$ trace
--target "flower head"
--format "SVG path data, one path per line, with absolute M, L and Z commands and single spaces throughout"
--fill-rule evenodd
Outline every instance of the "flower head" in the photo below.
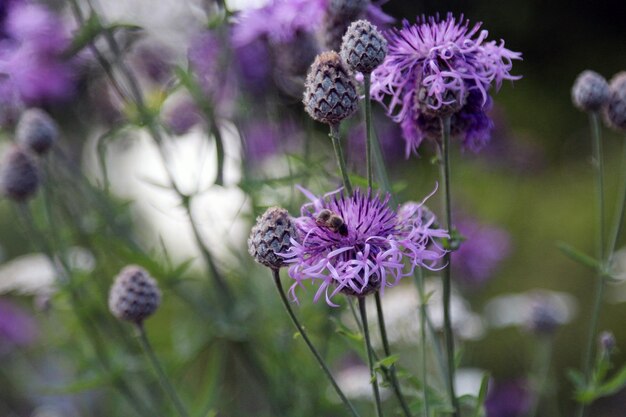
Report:
M 109 308 L 113 315 L 121 320 L 132 322 L 138 325 L 142 324 L 144 320 L 155 313 L 159 306 L 161 301 L 161 294 L 156 281 L 145 269 L 135 265 L 128 265 L 117 276 L 110 290 L 109 297 Z
M 388 32 L 389 52 L 383 64 L 373 72 L 372 97 L 381 102 L 389 98 L 386 104 L 388 112 L 402 127 L 408 150 L 415 152 L 428 133 L 424 128 L 425 124 L 432 126 L 432 120 L 444 115 L 454 114 L 457 118 L 457 134 L 465 134 L 464 144 L 471 149 L 478 150 L 488 139 L 491 125 L 485 113 L 490 104 L 489 90 L 494 85 L 499 88 L 503 80 L 514 80 L 520 78 L 510 74 L 513 59 L 521 59 L 521 54 L 505 48 L 503 42 L 487 41 L 487 30 L 481 30 L 480 22 L 470 27 L 469 21 L 448 14 L 444 20 L 439 17 L 422 18 L 412 25 L 405 20 L 401 29 L 394 29 Z
M 290 266 L 289 274 L 296 281 L 289 291 L 296 301 L 295 289 L 307 280 L 320 282 L 319 288 L 314 297 L 315 302 L 324 294 L 328 305 L 335 305 L 331 300 L 338 292 L 361 297 L 388 286 L 393 286 L 403 277 L 410 275 L 416 266 L 432 268 L 445 252 L 436 244 L 435 239 L 446 237 L 448 232 L 433 227 L 434 217 L 424 218 L 420 203 L 408 203 L 396 213 L 389 205 L 389 196 L 373 195 L 370 189 L 365 193 L 357 189 L 351 197 L 335 191 L 320 198 L 307 191 L 301 190 L 312 201 L 302 206 L 301 216 L 295 220 L 301 242 L 292 241 L 292 247 L 283 255 Z
M 605 78 L 596 72 L 590 70 L 586 70 L 579 74 L 575 81 L 571 92 L 573 104 L 580 110 L 588 112 L 592 112 L 600 110 L 605 104 L 609 97 L 609 86 Z
M 610 127 L 617 131 L 626 131 L 626 71 L 621 71 L 612 77 L 609 87 L 609 97 L 604 110 L 605 120 Z

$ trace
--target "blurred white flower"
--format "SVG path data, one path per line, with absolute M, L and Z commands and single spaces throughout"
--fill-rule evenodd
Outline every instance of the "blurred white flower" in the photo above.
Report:
M 466 395 L 471 395 L 477 397 L 480 391 L 482 380 L 485 374 L 484 370 L 476 368 L 460 368 L 456 371 L 454 384 L 457 396 L 460 397 Z
M 498 328 L 512 326 L 521 326 L 525 327 L 535 320 L 537 307 L 537 303 L 540 302 L 549 304 L 550 318 L 556 324 L 562 325 L 568 323 L 575 317 L 577 310 L 577 304 L 575 298 L 566 293 L 546 290 L 534 290 L 523 293 L 513 294 L 503 294 L 492 299 L 485 305 L 485 317 L 488 323 L 491 327 Z
M 0 294 L 12 292 L 28 295 L 47 295 L 53 292 L 57 273 L 54 266 L 50 261 L 46 255 L 39 253 L 33 253 L 15 258 L 0 265 Z M 78 247 L 68 249 L 67 258 L 70 267 L 78 271 L 88 272 L 94 269 L 95 265 L 95 260 L 92 254 L 86 249 Z
M 419 342 L 420 330 L 419 310 L 420 306 L 418 292 L 413 283 L 404 283 L 392 288 L 386 289 L 382 298 L 383 310 L 388 339 L 391 344 L 414 345 Z M 480 338 L 484 332 L 481 317 L 471 311 L 468 303 L 457 293 L 453 291 L 450 304 L 452 324 L 456 336 L 465 340 L 474 340 Z M 444 321 L 443 316 L 442 289 L 440 278 L 426 279 L 425 288 L 425 293 L 432 293 L 427 307 L 433 326 L 436 330 L 442 330 Z M 370 297 L 367 304 L 368 321 L 370 326 L 373 345 L 377 347 L 382 346 L 379 332 L 375 330 L 378 325 L 377 314 L 374 299 Z M 351 317 L 344 313 L 345 322 L 355 323 Z
M 366 400 L 373 399 L 373 391 L 370 382 L 370 372 L 368 367 L 362 364 L 351 366 L 340 371 L 336 375 L 336 380 L 341 389 L 349 399 L 358 400 Z M 390 393 L 388 389 L 384 387 L 380 387 L 380 391 L 381 399 L 386 399 Z M 332 395 L 328 396 L 338 403 L 340 400 L 335 394 L 333 389 Z

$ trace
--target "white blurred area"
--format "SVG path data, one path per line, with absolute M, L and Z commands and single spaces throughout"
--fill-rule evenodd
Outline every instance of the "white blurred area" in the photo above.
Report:
M 186 135 L 174 138 L 165 147 L 168 164 L 182 192 L 190 194 L 197 192 L 197 196 L 193 198 L 192 209 L 203 238 L 212 252 L 223 262 L 227 260 L 231 248 L 242 248 L 249 232 L 249 226 L 240 216 L 249 212 L 249 207 L 245 200 L 245 195 L 236 185 L 240 178 L 241 163 L 239 141 L 232 126 L 223 129 L 226 159 L 225 164 L 224 186 L 215 186 L 216 164 L 214 141 L 199 128 L 193 129 Z M 149 249 L 160 249 L 161 239 L 172 259 L 179 262 L 193 258 L 199 259 L 199 253 L 188 218 L 177 196 L 168 186 L 168 177 L 155 143 L 146 131 L 134 131 L 126 138 L 115 142 L 107 148 L 106 160 L 112 192 L 119 197 L 132 201 L 132 209 L 135 219 L 142 228 L 141 238 Z M 94 135 L 85 148 L 84 161 L 85 169 L 98 182 L 102 181 L 97 161 L 96 140 L 98 135 Z

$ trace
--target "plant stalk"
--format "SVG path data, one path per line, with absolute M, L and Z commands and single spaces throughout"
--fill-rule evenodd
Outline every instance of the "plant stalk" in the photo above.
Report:
M 309 338 L 303 327 L 300 323 L 292 309 L 280 280 L 279 269 L 272 269 L 272 273 L 274 281 L 282 302 L 292 322 L 302 337 L 309 349 L 316 359 L 318 363 L 329 380 L 343 403 L 354 417 L 359 417 L 359 414 L 340 388 L 325 362 Z
M 342 148 L 340 141 L 339 130 L 339 124 L 330 124 L 330 135 L 338 164 L 343 181 L 344 186 L 348 195 L 351 196 L 353 191 L 351 183 L 348 174 Z
M 368 362 L 370 370 L 371 380 L 375 401 L 377 417 L 383 417 L 382 406 L 376 372 L 374 366 L 373 350 L 371 344 L 367 319 L 366 306 L 366 301 L 364 297 L 359 297 L 359 307 L 365 340 L 365 345 L 368 356 Z

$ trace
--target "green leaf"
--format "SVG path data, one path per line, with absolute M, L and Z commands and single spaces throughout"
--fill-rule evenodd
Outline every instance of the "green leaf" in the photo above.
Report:
M 116 23 L 106 27 L 101 24 L 101 22 L 96 14 L 92 14 L 79 29 L 73 39 L 68 48 L 64 51 L 63 56 L 66 58 L 71 58 L 83 49 L 94 42 L 98 37 L 108 31 L 112 33 L 119 30 L 137 31 L 143 29 L 139 26 L 125 23 Z
M 626 384 L 626 364 L 620 370 L 614 377 L 610 379 L 605 383 L 600 386 L 597 391 L 598 397 L 602 397 L 611 395 L 617 392 L 623 388 Z
M 575 261 L 587 267 L 596 271 L 600 271 L 600 264 L 597 260 L 590 256 L 574 248 L 568 244 L 564 242 L 557 242 L 557 246 L 566 256 Z
M 395 364 L 399 359 L 399 355 L 395 354 L 381 359 L 374 364 L 374 369 L 379 369 L 383 367 L 388 368 Z
M 484 415 L 484 404 L 487 394 L 490 376 L 490 373 L 485 373 L 482 378 L 478 397 L 476 405 L 473 416 L 478 417 Z
M 584 376 L 580 371 L 573 369 L 569 369 L 567 372 L 567 376 L 574 385 L 575 386 L 577 390 L 583 389 L 586 384 L 585 383 Z
M 337 333 L 345 337 L 351 341 L 360 343 L 363 342 L 363 336 L 360 332 L 356 331 L 356 332 L 351 329 L 339 320 L 338 318 L 332 317 L 332 319 L 337 327 L 336 332 Z

